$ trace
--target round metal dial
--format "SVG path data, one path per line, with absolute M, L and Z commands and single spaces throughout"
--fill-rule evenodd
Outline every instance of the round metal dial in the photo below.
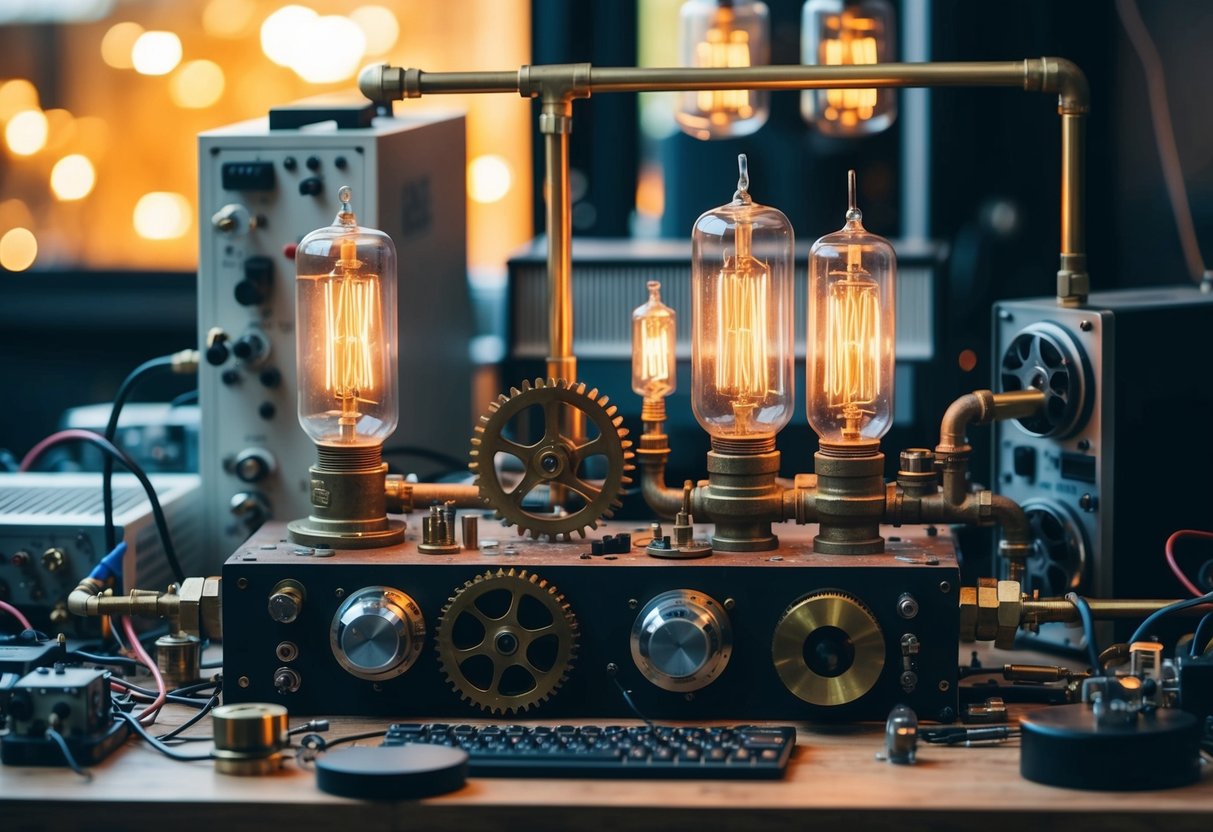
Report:
M 1039 414 L 1016 421 L 1029 434 L 1039 436 L 1068 436 L 1080 427 L 1089 408 L 1088 372 L 1083 351 L 1063 328 L 1048 322 L 1038 322 L 1028 326 L 1013 339 L 1001 358 L 1000 379 L 1002 391 L 1011 391 L 1037 389 L 1045 394 L 1045 407 Z
M 568 604 L 554 586 L 526 570 L 499 570 L 482 574 L 464 584 L 449 600 L 438 621 L 435 635 L 440 670 L 462 698 L 489 712 L 498 714 L 524 711 L 547 700 L 561 687 L 576 655 L 578 636 L 577 622 Z
M 632 481 L 627 473 L 633 470 L 631 444 L 616 410 L 597 390 L 563 380 L 535 379 L 490 403 L 488 415 L 481 416 L 471 441 L 470 464 L 482 499 L 497 512 L 497 516 L 518 527 L 519 532 L 568 539 L 574 531 L 584 538 L 587 530 L 597 528 L 599 519 L 610 517 L 619 506 L 623 490 Z M 563 514 L 541 513 L 523 508 L 524 497 L 541 486 L 563 491 L 569 498 Z M 522 479 L 507 489 L 493 461 L 498 453 L 515 457 L 522 463 Z M 579 439 L 562 434 L 566 412 L 579 411 L 584 418 L 587 436 Z M 542 413 L 542 422 L 533 429 L 542 434 L 533 443 L 517 438 L 525 426 L 526 413 L 535 407 Z M 605 472 L 603 481 L 589 479 L 585 462 L 595 457 L 605 458 Z
M 425 637 L 425 623 L 420 608 L 407 594 L 389 587 L 377 586 L 360 589 L 348 597 L 335 614 L 330 631 L 330 644 L 335 658 L 344 669 L 356 677 L 369 680 L 389 679 L 404 673 L 414 663 L 422 648 Z
M 856 599 L 842 592 L 824 591 L 809 595 L 789 607 L 775 628 L 772 649 L 773 662 L 781 681 L 793 695 L 813 705 L 831 707 L 843 705 L 857 700 L 873 688 L 879 678 L 885 663 L 885 642 L 878 624 L 870 611 Z
M 732 649 L 732 628 L 723 607 L 708 595 L 692 590 L 680 589 L 663 593 L 650 599 L 640 612 L 632 628 L 630 642 L 632 659 L 646 678 L 662 689 L 681 692 L 699 690 L 714 681 L 728 663 Z

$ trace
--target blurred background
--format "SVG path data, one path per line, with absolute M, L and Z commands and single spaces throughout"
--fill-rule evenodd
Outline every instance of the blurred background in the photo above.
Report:
M 0 6 L 0 384 L 8 395 L 0 417 L 0 446 L 18 457 L 55 426 L 65 408 L 109 400 L 125 373 L 145 358 L 196 344 L 195 287 L 199 240 L 197 133 L 264 115 L 271 106 L 322 93 L 355 94 L 359 68 L 380 61 L 434 71 L 509 69 L 528 63 L 588 61 L 598 65 L 677 65 L 679 0 L 457 0 L 453 2 L 308 0 L 291 6 L 281 0 L 6 0 Z M 934 347 L 921 363 L 924 410 L 990 381 L 990 303 L 995 299 L 1052 293 L 1058 244 L 1059 132 L 1053 101 L 1011 90 L 944 90 L 900 100 L 901 113 L 886 130 L 852 139 L 830 136 L 804 121 L 797 92 L 772 94 L 766 125 L 744 137 L 704 143 L 678 129 L 674 96 L 609 95 L 577 103 L 572 148 L 574 234 L 579 238 L 686 239 L 695 217 L 732 196 L 738 151 L 749 153 L 754 198 L 786 212 L 803 243 L 833 230 L 843 222 L 846 169 L 858 169 L 866 225 L 887 238 L 928 240 L 944 259 L 934 274 Z M 893 3 L 899 59 L 998 60 L 1055 54 L 1075 60 L 1090 77 L 1093 103 L 1088 142 L 1088 248 L 1094 289 L 1183 283 L 1189 278 L 1159 164 L 1142 67 L 1112 2 L 904 0 Z M 458 106 L 467 112 L 468 271 L 481 336 L 506 338 L 508 258 L 542 231 L 541 150 L 531 107 L 508 94 L 408 101 L 409 108 Z M 1141 1 L 1140 15 L 1162 58 L 1177 149 L 1198 239 L 1213 246 L 1213 116 L 1207 80 L 1213 76 L 1213 7 L 1205 0 Z M 801 62 L 802 3 L 770 0 L 770 60 L 777 64 Z M 140 393 L 163 400 L 188 390 L 190 383 L 167 380 Z M 909 414 L 918 445 L 932 441 L 932 428 Z

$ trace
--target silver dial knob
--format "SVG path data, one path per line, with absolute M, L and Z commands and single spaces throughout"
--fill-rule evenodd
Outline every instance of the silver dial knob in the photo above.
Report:
M 390 587 L 377 586 L 360 589 L 347 598 L 335 614 L 330 631 L 331 648 L 338 663 L 353 676 L 369 680 L 380 680 L 392 678 L 405 672 L 416 660 L 422 648 L 425 637 L 425 622 L 419 606 L 406 594 Z
M 684 692 L 698 690 L 710 684 L 724 669 L 730 658 L 732 646 L 732 632 L 728 617 L 721 605 L 708 595 L 694 590 L 681 589 L 663 593 L 649 600 L 640 612 L 632 628 L 630 641 L 633 660 L 642 673 L 657 686 L 666 690 Z

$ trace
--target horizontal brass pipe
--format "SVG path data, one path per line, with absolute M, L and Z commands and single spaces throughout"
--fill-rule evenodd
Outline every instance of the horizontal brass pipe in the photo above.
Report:
M 1095 619 L 1130 619 L 1143 618 L 1162 608 L 1175 603 L 1177 599 L 1110 599 L 1086 598 Z M 1079 620 L 1076 608 L 1070 601 L 1063 599 L 1024 599 L 1022 607 L 1022 620 L 1039 623 L 1054 622 L 1071 622 Z M 1198 605 L 1177 612 L 1177 614 L 1202 614 L 1208 611 L 1206 605 Z

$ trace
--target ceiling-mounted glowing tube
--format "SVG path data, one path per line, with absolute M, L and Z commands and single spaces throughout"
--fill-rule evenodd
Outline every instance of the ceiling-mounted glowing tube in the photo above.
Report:
M 894 12 L 886 0 L 809 0 L 803 6 L 801 44 L 803 65 L 826 66 L 867 65 L 896 61 Z M 859 136 L 883 131 L 895 120 L 897 107 L 896 92 L 890 88 L 804 90 L 801 95 L 801 108 L 804 119 L 823 133 L 835 136 Z
M 680 54 L 682 66 L 705 68 L 730 68 L 769 65 L 770 22 L 766 5 L 758 0 L 689 0 L 681 6 Z M 701 140 L 749 135 L 759 129 L 767 120 L 769 95 L 768 91 L 739 89 L 688 91 L 680 94 L 676 119 L 683 131 Z

